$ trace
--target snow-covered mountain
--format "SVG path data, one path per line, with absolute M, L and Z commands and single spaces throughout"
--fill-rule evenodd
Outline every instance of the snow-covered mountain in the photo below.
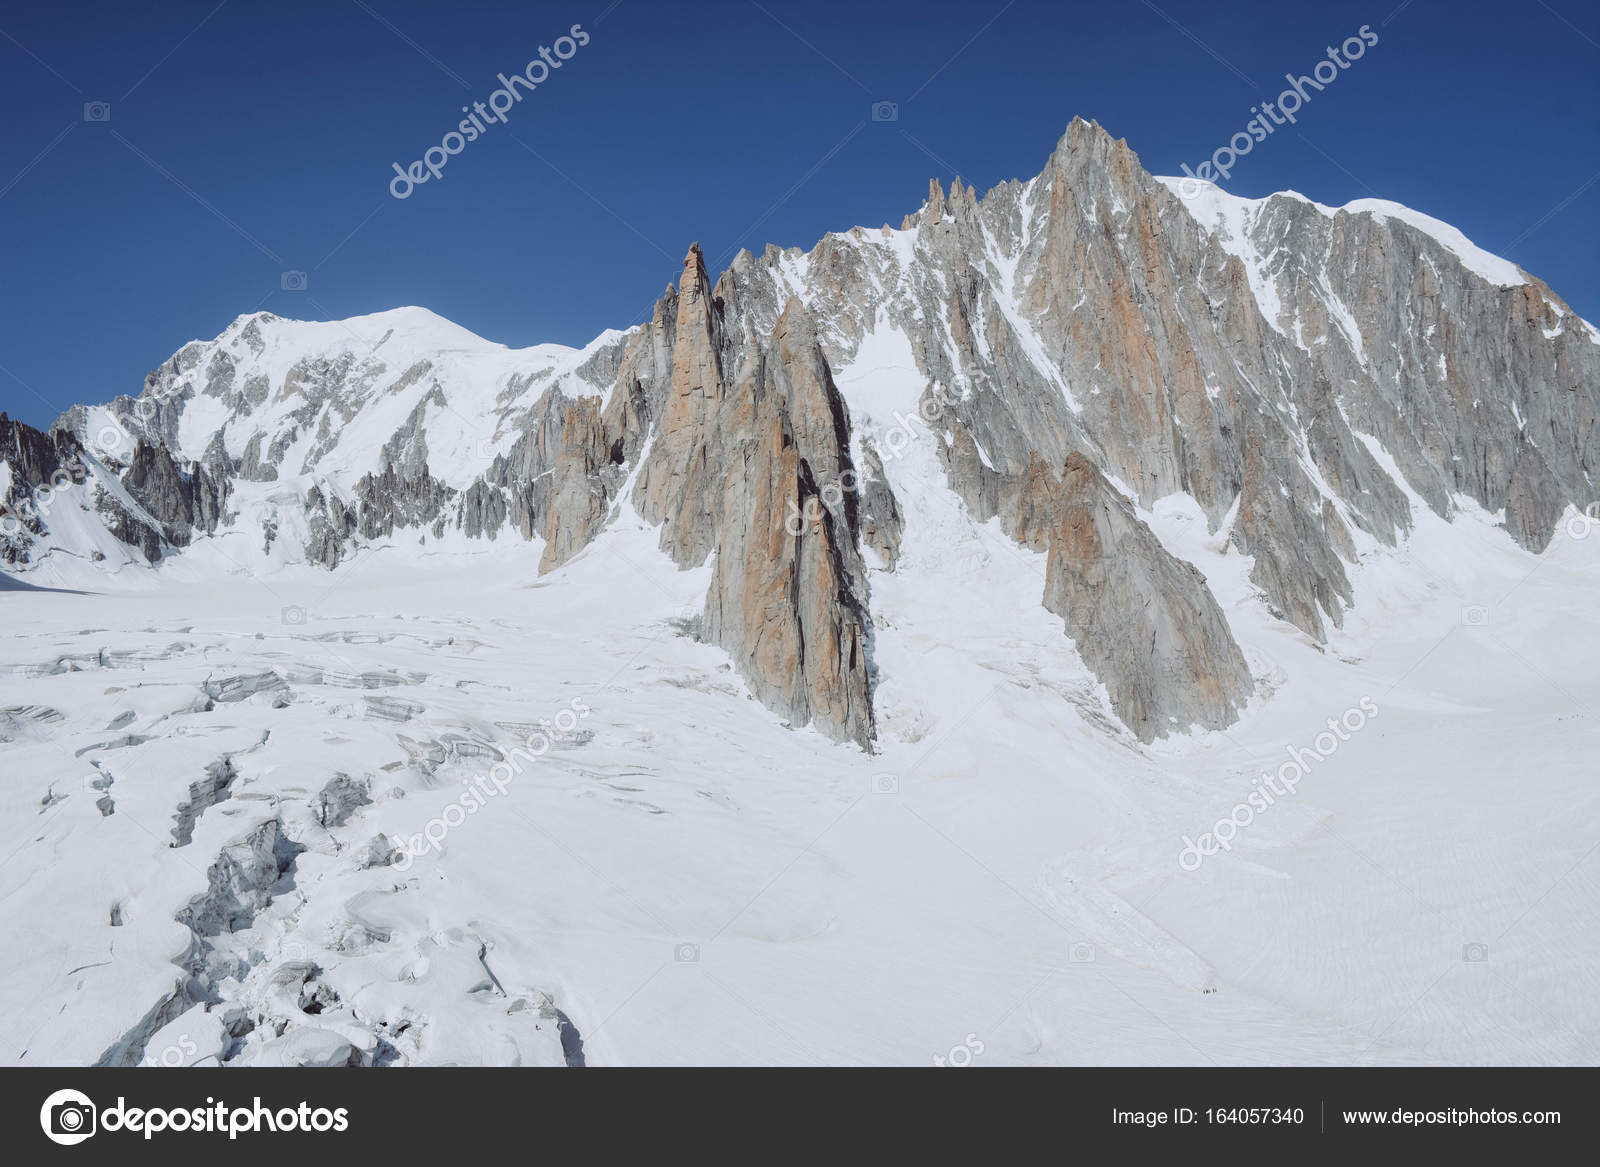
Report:
M 101 593 L 28 592 L 0 748 L 45 778 L 6 790 L 7 847 L 34 858 L 0 874 L 42 945 L 4 984 L 52 1002 L 37 1032 L 14 1037 L 23 1060 L 132 1062 L 189 1042 L 196 1060 L 283 1062 L 919 1060 L 975 1030 L 962 1011 L 993 994 L 996 1060 L 1379 1060 L 1571 1058 L 1567 1024 L 1525 1026 L 1512 1006 L 1489 1047 L 1361 1012 L 1404 995 L 1412 975 L 1481 938 L 1438 913 L 1408 926 L 1370 870 L 1347 871 L 1334 820 L 1387 798 L 1400 817 L 1347 824 L 1386 881 L 1434 886 L 1439 849 L 1394 842 L 1393 821 L 1424 834 L 1452 780 L 1508 815 L 1503 735 L 1541 733 L 1542 800 L 1567 806 L 1567 821 L 1496 840 L 1491 871 L 1452 882 L 1498 911 L 1530 838 L 1555 857 L 1597 823 L 1595 794 L 1563 758 L 1594 733 L 1591 712 L 1557 716 L 1527 685 L 1593 695 L 1586 516 L 1600 444 L 1600 334 L 1539 281 L 1428 216 L 1374 199 L 1331 209 L 1289 192 L 1257 201 L 1146 173 L 1126 144 L 1075 120 L 1038 176 L 978 195 L 957 179 L 899 225 L 829 234 L 810 251 L 741 252 L 715 282 L 695 246 L 647 324 L 568 348 L 505 349 L 416 307 L 321 324 L 254 314 L 180 350 L 133 396 L 68 410 L 49 436 L 0 418 L 1 550 L 19 585 Z M 1360 788 L 1293 797 L 1196 872 L 1172 860 L 1288 748 L 1362 767 Z M 1239 957 L 1272 923 L 1334 950 L 1290 946 L 1262 967 Z M 1476 653 L 1435 688 L 1406 679 L 1465 637 Z M 1086 996 L 1031 1012 L 1027 983 L 1051 983 L 1061 964 Z M 878 960 L 908 981 L 895 1005 L 853 982 Z M 1252 902 L 1261 919 L 1185 926 L 1205 903 Z M 603 1028 L 660 976 L 671 1019 L 641 1004 L 613 1037 Z M 1390 936 L 1369 977 L 1338 929 Z M 57 960 L 50 919 L 86 910 L 65 944 L 92 974 Z M 1520 986 L 1560 1013 L 1572 1002 L 1529 968 Z M 906 965 L 934 942 L 952 963 L 944 974 Z M 836 821 L 872 831 L 820 844 Z M 1341 881 L 1308 901 L 1308 872 Z
M 504 538 L 540 539 L 544 572 L 578 552 L 626 504 L 662 526 L 662 547 L 684 568 L 718 555 L 703 629 L 774 709 L 866 745 L 873 736 L 867 560 L 892 569 L 904 494 L 883 465 L 895 427 L 928 428 L 946 479 L 978 522 L 997 517 L 1005 535 L 1048 556 L 1046 602 L 1108 688 L 1116 714 L 1146 740 L 1176 727 L 1229 725 L 1254 688 L 1212 595 L 1159 545 L 1132 509 L 1184 492 L 1253 564 L 1252 578 L 1274 612 L 1320 641 L 1354 601 L 1347 567 L 1373 545 L 1393 546 L 1414 523 L 1408 491 L 1448 518 L 1461 494 L 1498 513 L 1518 545 L 1542 551 L 1567 508 L 1591 501 L 1600 336 L 1539 282 L 1428 217 L 1369 199 L 1337 211 L 1290 194 L 1245 201 L 1200 183 L 1150 179 L 1126 146 L 1081 120 L 1071 126 L 1040 176 L 977 196 L 957 180 L 947 198 L 939 186 L 901 228 L 830 235 L 810 252 L 741 253 L 713 287 L 697 248 L 645 327 L 602 335 L 584 349 L 505 350 L 416 308 L 317 325 L 256 314 L 178 352 L 134 397 L 72 410 L 61 419 L 94 469 L 95 508 L 121 548 L 79 533 L 14 552 L 31 558 L 99 552 L 113 566 L 161 559 L 200 537 L 220 539 L 239 568 L 257 572 L 300 561 L 332 567 L 378 541 L 413 536 L 420 546 Z M 769 540 L 791 514 L 815 513 L 818 539 Z M 846 397 L 834 380 L 864 358 L 878 370 Z M 1082 479 L 1063 510 L 1061 467 L 1076 452 Z M 772 603 L 791 577 L 807 581 L 790 601 Z M 1066 526 L 1094 544 L 1067 552 Z

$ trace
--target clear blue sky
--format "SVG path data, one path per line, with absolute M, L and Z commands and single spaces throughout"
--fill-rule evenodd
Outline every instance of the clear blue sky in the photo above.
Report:
M 696 239 L 720 268 L 739 246 L 810 245 L 828 230 L 891 222 L 920 205 L 929 177 L 959 175 L 979 188 L 1037 172 L 1072 115 L 1097 119 L 1160 175 L 1201 161 L 1251 118 L 1250 107 L 1367 23 L 1380 42 L 1299 113 L 1298 133 L 1280 131 L 1239 162 L 1226 188 L 1253 197 L 1290 187 L 1326 203 L 1389 197 L 1456 224 L 1474 241 L 1543 277 L 1591 320 L 1600 320 L 1600 14 L 1576 0 L 1343 4 L 929 0 L 741 0 L 418 4 L 403 0 L 225 1 L 1 3 L 0 13 L 0 409 L 42 425 L 68 404 L 138 392 L 144 375 L 189 339 L 212 337 L 246 311 L 325 320 L 418 303 L 496 341 L 577 343 L 642 317 Z M 497 87 L 577 22 L 591 37 L 566 64 L 403 202 L 390 197 L 391 163 L 412 163 Z M 877 100 L 899 103 L 899 121 L 871 121 Z M 281 290 L 284 269 L 308 272 L 305 291 Z M 109 121 L 85 121 L 84 104 L 108 102 Z

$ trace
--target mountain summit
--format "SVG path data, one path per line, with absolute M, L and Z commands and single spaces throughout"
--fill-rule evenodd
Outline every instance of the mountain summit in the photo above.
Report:
M 647 323 L 586 345 L 505 349 L 416 307 L 324 324 L 242 316 L 214 340 L 189 343 L 148 377 L 140 395 L 71 408 L 48 435 L 0 422 L 5 563 L 48 582 L 77 582 L 215 551 L 207 566 L 264 575 L 298 563 L 340 569 L 379 544 L 461 555 L 504 540 L 537 543 L 539 574 L 559 571 L 624 515 L 656 528 L 660 550 L 683 570 L 708 568 L 704 605 L 689 630 L 724 651 L 755 697 L 783 718 L 870 749 L 880 728 L 874 697 L 887 676 L 876 661 L 874 589 L 936 563 L 951 523 L 987 533 L 996 550 L 1038 560 L 1038 598 L 1103 686 L 1110 712 L 1143 743 L 1191 727 L 1226 728 L 1261 689 L 1224 606 L 1185 550 L 1151 526 L 1152 512 L 1180 496 L 1202 516 L 1206 540 L 1243 558 L 1259 605 L 1318 644 L 1361 603 L 1351 569 L 1407 540 L 1421 508 L 1448 519 L 1467 501 L 1498 516 L 1510 541 L 1541 553 L 1569 507 L 1587 505 L 1600 452 L 1600 335 L 1542 283 L 1430 217 L 1374 199 L 1332 209 L 1290 192 L 1250 201 L 1199 183 L 1150 176 L 1126 143 L 1075 119 L 1038 175 L 978 194 L 958 178 L 893 227 L 831 233 L 810 250 L 742 251 L 714 281 L 696 244 Z

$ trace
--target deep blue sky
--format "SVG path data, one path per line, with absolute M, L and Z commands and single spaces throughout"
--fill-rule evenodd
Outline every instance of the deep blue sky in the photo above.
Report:
M 1299 114 L 1300 135 L 1280 131 L 1239 162 L 1227 189 L 1252 197 L 1291 187 L 1326 203 L 1389 197 L 1458 225 L 1472 240 L 1542 276 L 1591 320 L 1600 320 L 1600 15 L 1576 0 L 1343 4 L 929 0 L 740 0 L 419 4 L 403 0 L 175 0 L 165 3 L 0 3 L 0 408 L 41 425 L 70 403 L 138 392 L 144 374 L 190 338 L 210 338 L 245 311 L 327 319 L 419 303 L 491 339 L 519 346 L 549 339 L 574 344 L 643 316 L 695 239 L 720 268 L 739 246 L 810 245 L 828 230 L 898 221 L 921 203 L 930 176 L 988 186 L 1037 172 L 1073 114 L 1097 119 L 1159 174 L 1198 163 L 1250 118 L 1249 107 L 1367 23 L 1381 41 Z M 577 22 L 592 38 L 564 67 L 404 202 L 390 198 L 391 163 L 415 161 L 479 101 Z M 870 121 L 873 100 L 899 102 L 898 122 Z M 308 271 L 305 292 L 280 291 L 283 269 Z M 109 102 L 110 121 L 84 121 L 87 101 Z

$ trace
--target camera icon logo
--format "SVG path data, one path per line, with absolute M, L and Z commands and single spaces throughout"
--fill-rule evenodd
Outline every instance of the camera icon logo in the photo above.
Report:
M 296 270 L 282 271 L 281 278 L 281 289 L 286 292 L 302 292 L 307 290 L 308 283 L 307 272 Z
M 1596 524 L 1600 522 L 1600 502 L 1590 502 L 1583 510 L 1576 513 L 1566 524 L 1566 530 L 1570 537 L 1576 540 L 1585 539 Z
M 674 950 L 674 960 L 679 963 L 698 963 L 700 958 L 700 948 L 697 944 L 689 943 L 679 943 Z
M 304 625 L 307 620 L 306 610 L 299 605 L 284 607 L 281 612 L 281 618 L 284 625 Z
M 100 123 L 107 122 L 111 119 L 111 107 L 109 103 L 97 101 L 85 102 L 83 117 L 83 121 Z
M 886 101 L 873 102 L 871 109 L 871 120 L 875 122 L 886 123 L 899 121 L 899 107 L 898 103 Z
M 1069 950 L 1069 963 L 1092 963 L 1096 961 L 1096 949 L 1092 943 L 1084 942 L 1072 944 Z
M 119 419 L 113 416 L 112 420 L 98 430 L 90 444 L 93 449 L 102 454 L 114 454 L 132 444 L 132 438 Z
M 1489 957 L 1489 948 L 1486 943 L 1478 942 L 1470 942 L 1463 945 L 1462 950 L 1462 961 L 1472 963 L 1488 962 Z
M 872 792 L 876 794 L 895 794 L 899 792 L 899 781 L 897 776 L 889 774 L 879 774 L 872 777 L 871 784 Z
M 97 1127 L 97 1107 L 87 1095 L 73 1089 L 61 1089 L 50 1094 L 43 1103 L 40 1113 L 41 1128 L 50 1140 L 61 1145 L 75 1145 L 95 1135 Z
M 159 420 L 162 401 L 155 398 L 142 396 L 134 401 L 133 409 L 138 419 L 134 424 L 140 428 L 148 431 Z
M 1472 605 L 1461 608 L 1461 617 L 1463 625 L 1469 627 L 1484 627 L 1488 625 L 1490 614 L 1488 608 L 1477 605 Z

